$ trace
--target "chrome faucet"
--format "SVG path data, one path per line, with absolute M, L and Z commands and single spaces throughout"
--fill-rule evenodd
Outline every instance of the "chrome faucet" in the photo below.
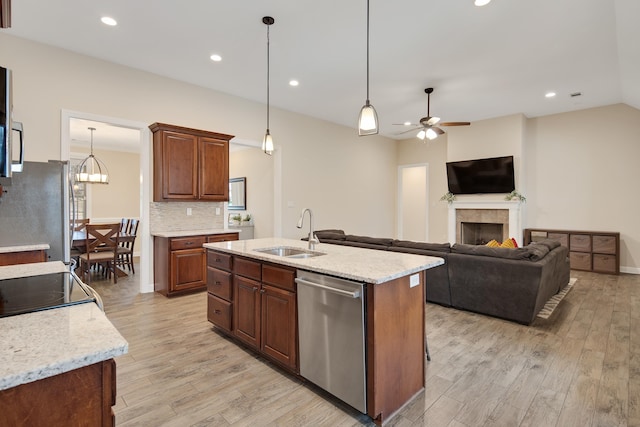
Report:
M 297 228 L 302 228 L 303 224 L 304 215 L 307 211 L 309 213 L 310 223 L 308 239 L 308 247 L 311 251 L 315 249 L 315 244 L 319 243 L 318 239 L 315 235 L 313 225 L 313 215 L 311 209 L 307 208 L 304 208 L 301 214 L 297 224 Z

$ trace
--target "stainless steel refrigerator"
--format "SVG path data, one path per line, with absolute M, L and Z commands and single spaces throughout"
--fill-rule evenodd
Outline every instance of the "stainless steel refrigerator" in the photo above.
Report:
M 49 244 L 48 257 L 49 262 L 59 260 L 69 264 L 70 243 L 69 234 L 69 191 L 68 166 L 67 162 L 50 161 L 48 162 L 24 162 L 24 170 L 19 173 L 14 173 L 10 184 L 3 187 L 5 191 L 0 198 L 0 247 L 36 244 Z

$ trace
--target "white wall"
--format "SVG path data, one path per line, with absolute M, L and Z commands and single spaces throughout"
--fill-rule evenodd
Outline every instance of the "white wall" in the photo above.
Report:
M 38 161 L 60 158 L 60 111 L 64 109 L 148 123 L 161 122 L 231 134 L 246 140 L 261 141 L 265 128 L 264 117 L 265 105 L 56 48 L 0 33 L 0 57 L 4 66 L 14 70 L 14 118 L 24 123 L 27 142 L 26 160 Z M 380 136 L 358 138 L 355 126 L 360 105 L 354 105 L 354 128 L 348 128 L 272 107 L 270 128 L 281 157 L 281 188 L 275 188 L 274 200 L 282 202 L 274 207 L 274 234 L 281 228 L 284 237 L 303 237 L 305 233 L 295 227 L 301 207 L 314 209 L 316 228 L 341 227 L 349 232 L 373 235 L 393 235 L 395 224 L 396 147 L 393 141 Z

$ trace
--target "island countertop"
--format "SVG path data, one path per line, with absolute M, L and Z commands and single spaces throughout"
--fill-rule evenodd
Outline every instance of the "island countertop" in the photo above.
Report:
M 443 258 L 345 246 L 319 243 L 315 245 L 314 251 L 323 253 L 323 255 L 307 258 L 290 258 L 258 252 L 255 250 L 283 246 L 304 249 L 308 249 L 308 242 L 299 240 L 278 238 L 257 239 L 211 243 L 204 244 L 205 248 L 217 250 L 228 253 L 289 266 L 300 269 L 373 284 L 380 284 L 401 277 L 444 264 Z
M 77 305 L 0 318 L 0 390 L 6 389 L 73 370 L 109 359 L 127 353 L 128 344 L 95 303 L 86 303 Z M 65 265 L 59 261 L 0 267 L 0 279 L 37 275 L 65 271 Z

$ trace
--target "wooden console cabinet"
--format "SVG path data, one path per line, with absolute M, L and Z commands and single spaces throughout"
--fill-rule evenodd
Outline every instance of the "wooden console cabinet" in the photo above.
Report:
M 569 248 L 570 269 L 610 274 L 620 274 L 620 232 L 615 232 L 560 230 L 530 228 L 524 230 L 524 244 L 526 245 L 533 241 L 549 238 L 557 240 L 564 246 Z
M 112 407 L 116 402 L 116 365 L 113 359 L 101 362 L 33 382 L 0 391 L 0 426 L 44 426 L 53 427 L 86 426 L 111 427 L 116 425 Z
M 166 296 L 173 296 L 189 292 L 200 291 L 206 288 L 207 267 L 206 252 L 202 245 L 206 243 L 238 240 L 238 233 L 227 233 L 223 234 L 201 235 L 169 238 L 156 236 L 154 240 L 154 290 Z
M 270 264 L 209 250 L 207 271 L 208 305 L 208 320 L 240 341 L 295 373 L 299 372 L 297 357 L 297 327 L 295 281 L 295 269 Z
M 173 200 L 192 201 L 228 201 L 229 173 L 229 141 L 233 136 L 229 135 L 159 123 L 154 123 L 150 127 L 153 133 L 154 167 L 154 201 L 169 201 Z

